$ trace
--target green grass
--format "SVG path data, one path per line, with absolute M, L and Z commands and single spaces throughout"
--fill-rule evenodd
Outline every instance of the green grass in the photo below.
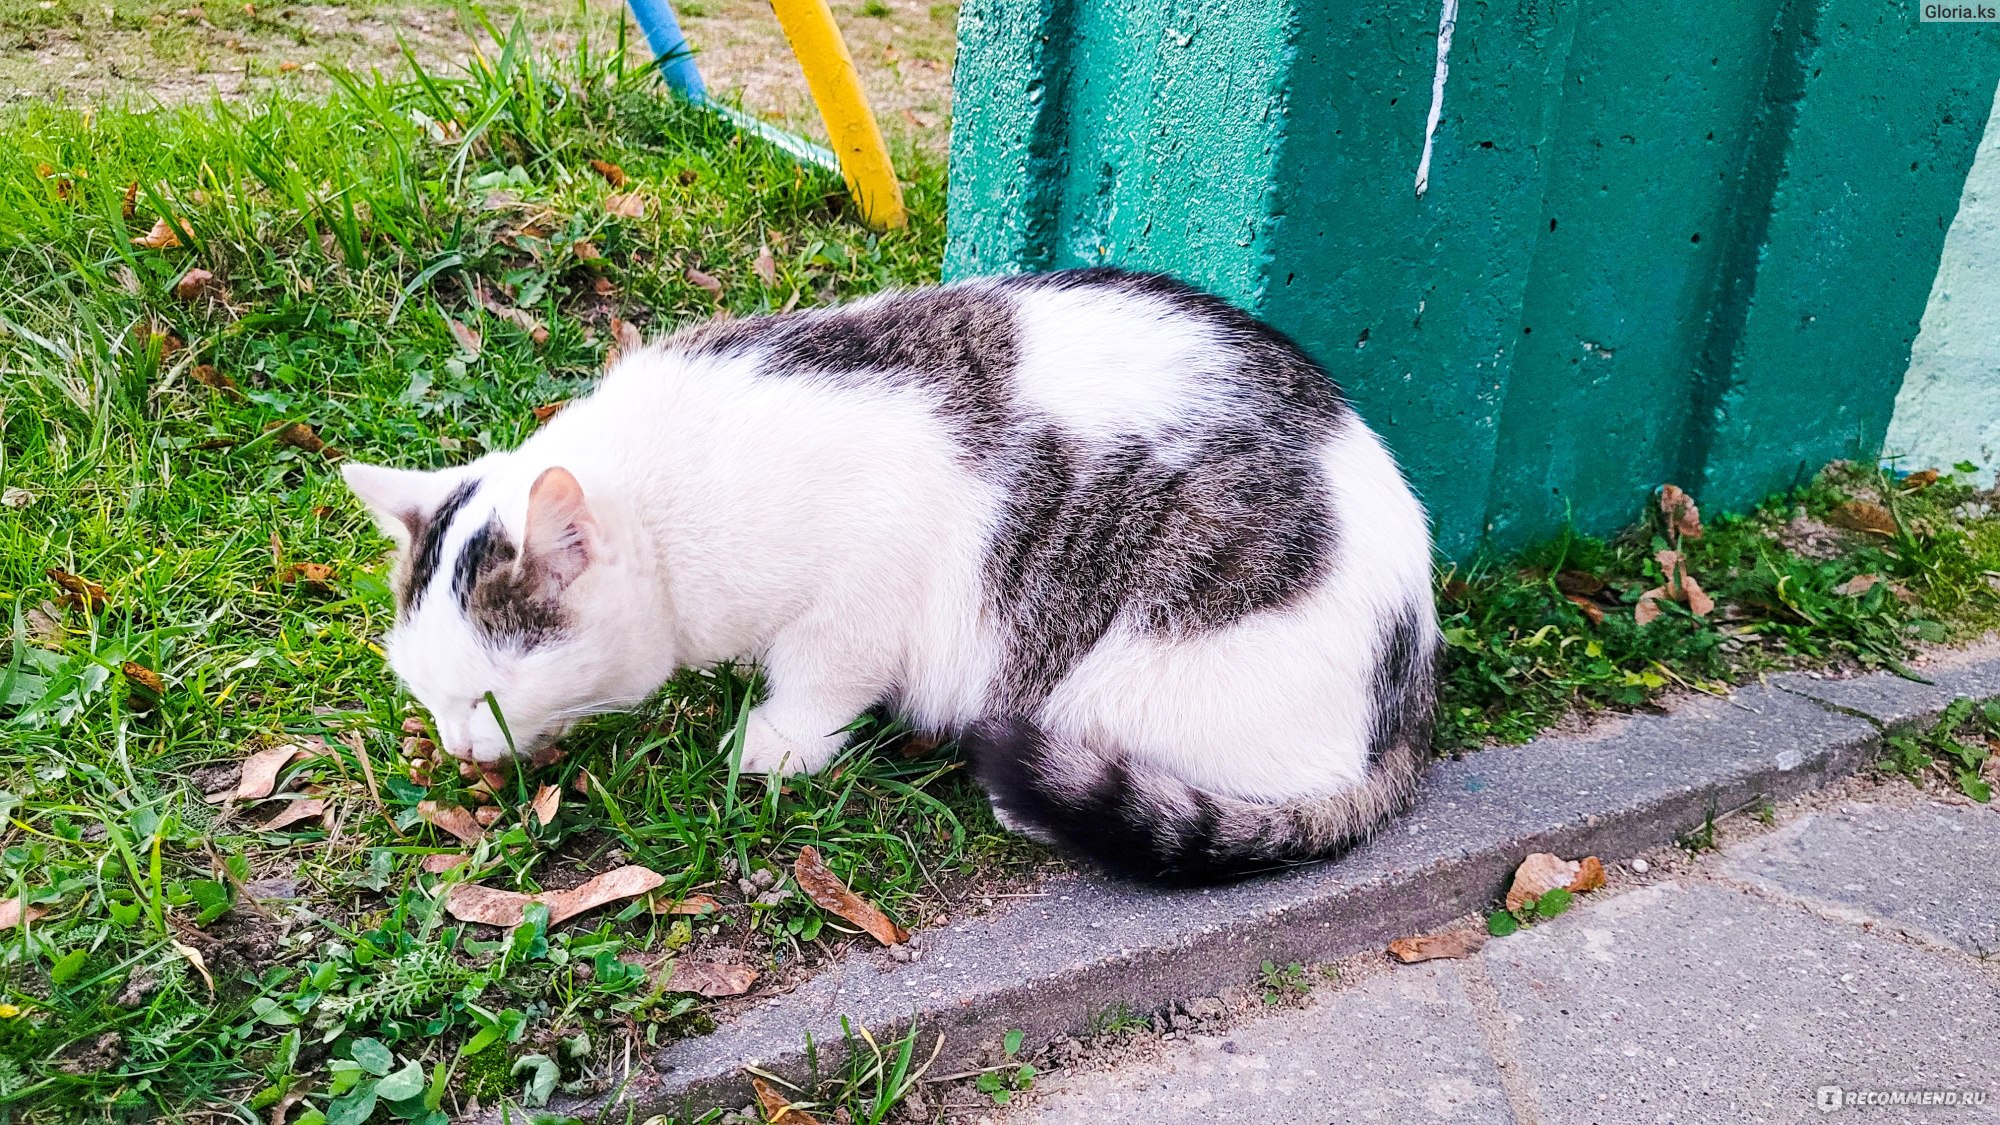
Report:
M 414 466 L 439 466 L 514 444 L 535 425 L 534 410 L 587 388 L 621 319 L 656 332 L 723 313 L 746 315 L 931 280 L 942 248 L 943 168 L 909 152 L 911 228 L 879 237 L 858 226 L 838 184 L 661 97 L 613 39 L 552 57 L 508 36 L 469 75 L 344 79 L 337 95 L 138 111 L 21 104 L 0 115 L 0 263 L 11 289 L 0 319 L 0 733 L 0 900 L 23 897 L 34 921 L 0 937 L 0 1116 L 31 1122 L 158 1119 L 423 1120 L 465 1104 L 616 1087 L 625 1057 L 702 1030 L 719 1007 L 662 981 L 661 960 L 740 957 L 781 985 L 833 954 L 849 931 L 796 893 L 784 874 L 809 843 L 859 892 L 911 924 L 955 908 L 977 880 L 1010 880 L 1044 861 L 1040 851 L 1003 837 L 957 763 L 871 723 L 836 770 L 781 785 L 732 778 L 723 749 L 757 689 L 749 671 L 682 675 L 643 713 L 594 723 L 542 777 L 565 795 L 552 825 L 523 817 L 528 782 L 495 796 L 501 818 L 461 871 L 434 876 L 419 865 L 461 845 L 423 821 L 417 805 L 486 800 L 402 754 L 413 705 L 396 691 L 374 642 L 391 618 L 379 538 L 302 429 L 344 454 Z M 1484 561 L 1446 578 L 1445 750 L 1523 738 L 1576 709 L 1640 706 L 1681 685 L 1705 689 L 1793 663 L 1899 665 L 1917 640 L 1966 636 L 2000 619 L 1988 572 L 2000 566 L 2000 523 L 1961 485 L 1917 487 L 1846 469 L 1679 547 L 1720 606 L 1705 620 L 1672 606 L 1643 628 L 1631 616 L 1670 537 L 1657 520 L 1609 543 L 1573 536 L 1518 558 Z M 624 862 L 663 874 L 662 898 L 712 893 L 723 909 L 689 919 L 622 902 L 556 927 L 529 924 L 503 939 L 442 914 L 442 891 L 467 878 L 498 888 L 565 888 Z M 317 737 L 326 750 L 289 768 L 278 791 L 325 801 L 325 816 L 272 834 L 202 798 L 254 749 Z M 858 1030 L 850 1063 L 800 1095 L 877 1122 L 914 1079 L 931 1038 L 877 1045 Z M 1826 518 L 1852 495 L 1888 504 L 1897 524 L 1818 563 L 1777 547 L 1772 530 L 1799 513 Z M 51 568 L 103 585 L 105 602 L 65 604 Z M 185 244 L 165 251 L 134 246 L 159 220 Z M 641 196 L 642 219 L 610 214 L 612 193 Z M 1864 594 L 1836 590 L 1863 572 L 1892 578 Z M 185 299 L 175 291 L 195 267 L 215 278 Z M 616 165 L 631 182 L 614 189 L 592 161 Z M 1564 590 L 1586 590 L 1599 622 Z M 756 269 L 768 245 L 776 283 Z
M 613 43 L 550 59 L 512 38 L 472 75 L 346 81 L 337 97 L 138 112 L 20 106 L 0 122 L 0 262 L 12 287 L 0 327 L 0 534 L 0 655 L 0 892 L 47 912 L 0 943 L 0 1110 L 31 1122 L 260 1115 L 292 1099 L 288 1120 L 426 1119 L 434 1107 L 614 1085 L 617 1059 L 703 1027 L 709 1005 L 622 961 L 741 955 L 780 980 L 827 956 L 850 932 L 796 892 L 785 875 L 802 845 L 815 844 L 856 890 L 911 923 L 954 901 L 953 882 L 1036 854 L 1008 844 L 950 757 L 901 754 L 896 730 L 872 725 L 839 767 L 817 779 L 731 784 L 723 747 L 755 685 L 729 670 L 677 679 L 650 712 L 597 724 L 547 776 L 567 798 L 552 826 L 520 819 L 525 786 L 496 799 L 508 811 L 461 873 L 421 874 L 422 857 L 459 848 L 417 815 L 418 800 L 473 803 L 454 775 L 420 787 L 398 749 L 412 705 L 396 691 L 374 642 L 390 621 L 380 539 L 345 494 L 329 457 L 279 439 L 297 422 L 346 455 L 435 466 L 515 443 L 534 426 L 533 410 L 583 389 L 603 364 L 615 317 L 658 331 L 711 316 L 772 310 L 931 279 L 941 246 L 942 168 L 911 156 L 910 229 L 877 237 L 857 225 L 838 184 L 661 97 Z M 725 901 L 719 914 L 677 919 L 622 902 L 546 933 L 527 927 L 503 944 L 441 914 L 439 890 L 460 877 L 508 888 L 567 887 L 622 861 L 664 874 L 663 897 L 706 891 Z M 279 792 L 320 795 L 328 814 L 272 834 L 203 800 L 203 790 L 261 744 L 317 736 L 327 753 L 291 767 Z M 49 567 L 102 584 L 105 604 L 63 606 Z M 193 267 L 213 272 L 219 289 L 184 301 L 175 285 Z M 134 247 L 159 218 L 179 233 L 181 249 Z M 643 220 L 606 213 L 612 191 L 644 196 Z M 330 566 L 324 584 L 281 580 L 281 564 Z M 753 902 L 734 883 L 765 869 L 776 890 Z M 530 319 L 475 308 L 475 285 Z M 615 190 L 590 162 L 616 163 L 631 180 Z M 763 283 L 754 262 L 770 246 L 777 283 Z M 688 279 L 691 269 L 721 280 L 720 297 Z
M 1459 752 L 1494 742 L 1519 742 L 1578 710 L 1640 707 L 1678 690 L 1713 692 L 1779 668 L 1826 665 L 1900 670 L 1918 644 L 1970 639 L 2000 625 L 2000 514 L 1992 496 L 1946 478 L 1928 484 L 1921 475 L 1899 480 L 1875 470 L 1836 464 L 1806 488 L 1772 499 L 1752 513 L 1710 520 L 1699 538 L 1676 536 L 1654 510 L 1635 528 L 1608 541 L 1572 534 L 1511 557 L 1483 558 L 1442 578 L 1440 606 L 1447 643 L 1438 743 L 1443 752 Z M 1674 548 L 1716 606 L 1705 618 L 1668 603 L 1655 621 L 1641 626 L 1633 613 L 1642 595 L 1665 581 L 1657 553 Z M 1893 519 L 1875 532 L 1829 526 L 1867 510 L 1871 504 Z M 1791 549 L 1800 528 L 1814 529 L 1826 546 L 1818 559 Z M 1841 592 L 1855 578 L 1872 575 L 1884 579 L 1859 594 Z

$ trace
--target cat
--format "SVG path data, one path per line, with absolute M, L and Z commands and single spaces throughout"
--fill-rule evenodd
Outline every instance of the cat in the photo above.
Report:
M 1438 644 L 1427 517 L 1389 454 L 1324 371 L 1283 335 L 1225 302 L 1166 277 L 1101 268 L 967 282 L 868 298 L 841 307 L 703 324 L 617 359 L 594 392 L 570 403 L 517 448 L 433 473 L 347 463 L 345 479 L 397 546 L 389 659 L 454 756 L 484 762 L 543 749 L 585 715 L 639 705 L 681 667 L 755 660 L 767 674 L 768 696 L 747 718 L 741 770 L 814 773 L 837 757 L 852 721 L 879 704 L 924 731 L 957 736 L 1003 825 L 1140 880 L 1200 882 L 1323 857 L 1349 848 L 1408 802 L 1430 750 Z

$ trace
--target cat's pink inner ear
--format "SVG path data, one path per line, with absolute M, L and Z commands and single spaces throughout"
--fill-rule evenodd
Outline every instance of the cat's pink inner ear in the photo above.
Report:
M 524 557 L 562 586 L 575 579 L 588 566 L 597 549 L 599 529 L 579 481 L 567 470 L 558 466 L 544 470 L 530 489 L 524 534 Z

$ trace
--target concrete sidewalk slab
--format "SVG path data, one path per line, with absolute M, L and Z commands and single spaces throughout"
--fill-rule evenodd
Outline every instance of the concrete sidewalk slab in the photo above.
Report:
M 1816 1092 L 1825 1085 L 1853 1089 L 1972 1089 L 2000 1095 L 2000 998 L 1991 979 L 1966 959 L 1929 953 L 1789 905 L 1710 886 L 1666 883 L 1628 893 L 1490 945 L 1482 958 L 1509 1024 L 1509 1047 L 1530 1081 L 1543 1125 L 1606 1122 L 1800 1121 L 1817 1117 Z M 1926 1107 L 1921 1118 L 1883 1115 L 1892 1120 L 1993 1121 L 1993 1109 Z
M 1845 678 L 1827 678 L 1817 673 L 1788 673 L 1770 678 L 1772 685 L 1892 728 L 1912 725 L 1935 717 L 1954 699 L 1962 696 L 1985 700 L 2000 697 L 2000 660 L 1995 660 L 1995 647 L 1991 644 L 1935 655 L 1916 671 L 1927 683 L 1885 673 Z
M 1495 1064 L 1485 1051 L 1473 1009 L 1455 963 L 1435 962 L 1374 977 L 1350 989 L 1318 997 L 1305 1009 L 1277 1011 L 1224 1034 L 1197 1035 L 1142 1065 L 1066 1073 L 1043 1085 L 1030 1109 L 1008 1121 L 1036 1125 L 1103 1125 L 1108 1122 L 1143 1121 L 1150 1125 L 1215 1125 L 1226 1122 L 1257 1122 L 1261 1125 L 1323 1125 L 1331 1121 L 1423 1125 L 1434 1122 L 1509 1125 L 1514 1121 Z
M 1977 956 L 2000 956 L 2000 812 L 1988 807 L 1955 807 L 1929 803 L 1914 809 L 1850 802 L 1826 812 L 1809 815 L 1731 855 L 1723 867 L 1734 875 L 1797 896 L 1851 910 L 1957 946 Z

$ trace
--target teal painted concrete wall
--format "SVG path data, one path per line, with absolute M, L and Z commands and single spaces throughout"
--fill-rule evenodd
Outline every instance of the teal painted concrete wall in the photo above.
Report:
M 1959 476 L 1990 488 L 2000 476 L 2000 128 L 1991 116 L 1944 247 L 1943 255 L 1890 425 L 1884 451 L 1905 471 L 1934 467 L 1950 472 L 1955 464 L 1970 462 L 1976 470 Z
M 1631 522 L 1649 489 L 1671 479 L 1722 508 L 1746 504 L 1833 458 L 1879 451 L 1952 217 L 2000 77 L 2000 26 L 1919 24 L 1914 5 L 1867 0 L 1664 0 L 1651 6 L 1588 0 L 1301 3 L 1290 0 L 965 0 L 955 98 L 947 276 L 1108 263 L 1168 271 L 1215 290 L 1294 334 L 1331 372 L 1393 446 L 1431 507 L 1442 547 L 1461 555 L 1485 539 L 1512 545 L 1575 523 L 1600 532 Z M 1442 53 L 1445 78 L 1437 129 L 1427 130 Z M 1427 134 L 1431 141 L 1427 191 L 1415 190 Z M 1438 49 L 1445 15 L 1454 15 L 1448 53 Z

